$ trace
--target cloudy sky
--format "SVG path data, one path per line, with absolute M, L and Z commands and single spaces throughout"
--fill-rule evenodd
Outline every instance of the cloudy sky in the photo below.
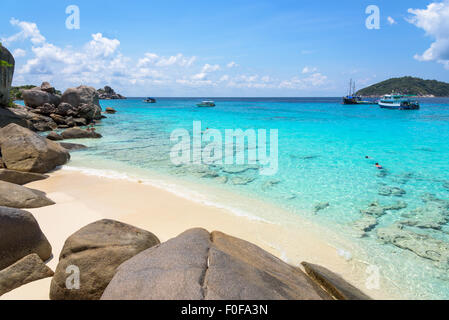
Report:
M 357 0 L 327 1 L 292 0 L 160 1 L 110 1 L 96 0 L 42 1 L 8 1 L 2 4 L 0 15 L 0 40 L 16 57 L 15 85 L 34 84 L 49 81 L 59 89 L 86 84 L 99 88 L 107 84 L 126 96 L 337 96 L 345 94 L 350 77 L 355 79 L 359 88 L 391 77 L 409 75 L 449 82 L 449 0 L 435 2 L 418 0 L 372 1 Z M 375 3 L 380 10 L 380 29 L 366 28 L 366 7 Z M 80 29 L 70 29 L 66 27 L 68 5 L 76 5 L 80 11 Z

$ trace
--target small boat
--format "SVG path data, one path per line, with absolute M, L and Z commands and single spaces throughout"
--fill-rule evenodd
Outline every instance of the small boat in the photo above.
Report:
M 214 102 L 215 101 L 202 101 L 201 103 L 197 104 L 197 107 L 214 107 L 216 106 Z
M 149 103 L 156 103 L 156 99 L 149 97 L 147 99 L 143 100 L 144 102 Z
M 383 96 L 379 102 L 378 101 L 378 105 L 382 108 L 390 109 L 405 110 L 418 110 L 420 107 L 419 102 L 416 100 L 409 99 L 414 96 L 393 93 L 392 94 Z

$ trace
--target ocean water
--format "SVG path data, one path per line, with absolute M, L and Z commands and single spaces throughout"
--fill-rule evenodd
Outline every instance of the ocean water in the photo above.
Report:
M 110 106 L 119 111 L 114 115 L 110 115 L 98 125 L 97 130 L 104 135 L 104 139 L 76 141 L 90 146 L 87 150 L 73 153 L 69 167 L 112 171 L 140 176 L 155 173 L 200 185 L 213 186 L 231 192 L 265 201 L 288 210 L 293 215 L 300 215 L 325 227 L 355 244 L 369 263 L 379 267 L 382 275 L 391 281 L 404 298 L 449 299 L 449 202 L 444 201 L 449 198 L 449 99 L 422 99 L 420 111 L 398 111 L 381 109 L 376 106 L 343 106 L 338 98 L 258 98 L 215 98 L 216 108 L 195 108 L 200 99 L 185 98 L 159 98 L 157 104 L 146 104 L 140 99 L 101 101 L 102 108 Z M 257 166 L 175 165 L 170 161 L 170 151 L 174 144 L 169 140 L 172 130 L 183 128 L 192 133 L 194 121 L 201 121 L 203 130 L 207 128 L 222 130 L 228 129 L 277 129 L 279 134 L 279 169 L 275 176 L 260 176 Z M 368 215 L 363 213 L 374 201 L 383 208 L 375 226 L 370 222 L 366 232 L 362 232 L 353 224 Z M 253 208 L 251 215 L 278 223 L 277 217 L 261 208 Z M 384 208 L 399 203 L 399 208 L 388 210 Z M 319 203 L 324 204 L 322 210 L 313 209 Z M 376 161 L 383 166 L 384 170 L 375 168 Z

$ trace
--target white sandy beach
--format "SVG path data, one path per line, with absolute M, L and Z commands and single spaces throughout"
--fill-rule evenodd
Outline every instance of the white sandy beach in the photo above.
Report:
M 320 234 L 325 231 L 306 223 L 295 223 L 295 227 L 288 227 L 238 216 L 225 209 L 206 205 L 180 197 L 170 192 L 147 184 L 119 179 L 114 179 L 84 174 L 76 171 L 62 169 L 51 174 L 49 179 L 32 183 L 26 186 L 46 192 L 48 197 L 57 203 L 52 206 L 30 210 L 34 215 L 53 248 L 53 257 L 47 265 L 55 271 L 60 253 L 66 239 L 72 234 L 89 223 L 105 218 L 118 220 L 150 231 L 159 237 L 162 242 L 176 236 L 189 228 L 201 227 L 210 231 L 218 230 L 254 243 L 292 265 L 299 266 L 302 261 L 319 264 L 333 271 L 375 299 L 388 299 L 395 298 L 390 292 L 391 285 L 382 278 L 380 289 L 368 290 L 365 285 L 367 276 L 366 264 L 356 259 L 347 261 L 337 253 L 337 248 L 327 243 Z M 50 278 L 28 284 L 2 296 L 0 299 L 49 299 Z

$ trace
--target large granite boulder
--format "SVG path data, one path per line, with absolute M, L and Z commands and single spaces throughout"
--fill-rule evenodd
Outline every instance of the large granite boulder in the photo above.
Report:
M 324 267 L 306 262 L 301 263 L 305 270 L 308 275 L 337 300 L 371 300 L 371 298 L 357 288 L 352 285 L 343 279 L 343 278 Z
M 50 277 L 54 275 L 53 271 L 49 268 L 48 268 L 37 254 L 31 254 L 18 261 L 12 265 L 0 271 L 0 296 L 21 286 L 31 282 Z
M 54 141 L 60 141 L 64 139 L 61 135 L 53 131 L 49 133 L 46 137 L 48 139 Z
M 57 124 L 49 117 L 33 112 L 25 107 L 17 106 L 18 107 L 10 108 L 0 109 L 0 127 L 3 127 L 11 123 L 14 123 L 34 131 L 50 131 L 57 128 Z
M 68 238 L 65 243 L 60 256 L 60 260 L 51 284 L 50 298 L 54 300 L 99 300 L 106 287 L 114 275 L 118 266 L 135 255 L 144 250 L 159 244 L 160 242 L 156 236 L 149 232 L 123 223 L 111 220 L 102 220 L 91 224 L 81 229 Z M 77 290 L 71 290 L 66 288 L 66 281 L 67 277 L 66 268 L 71 265 L 77 266 L 80 271 L 80 288 Z
M 61 103 L 61 97 L 58 95 L 52 94 L 46 91 L 42 91 L 40 87 L 35 87 L 28 90 L 22 90 L 22 96 L 24 100 L 26 106 L 33 108 L 36 108 L 42 106 L 47 103 L 57 106 Z
M 0 107 L 5 107 L 9 105 L 10 99 L 9 90 L 10 92 L 11 85 L 13 78 L 14 71 L 15 61 L 11 53 L 4 47 L 0 43 Z
M 45 236 L 42 232 L 37 222 L 31 213 L 21 210 L 3 207 L 0 207 L 0 270 L 1 270 L 13 264 L 17 261 L 30 254 L 35 253 L 44 261 L 48 260 L 51 256 L 52 247 Z
M 26 119 L 22 116 L 13 111 L 17 108 L 4 108 L 0 107 L 0 128 L 1 128 L 11 123 L 15 123 L 21 126 L 28 128 L 30 128 L 30 125 Z
M 66 130 L 62 132 L 61 136 L 65 139 L 74 139 L 93 138 L 100 138 L 103 136 L 102 135 L 93 131 L 90 131 L 84 130 L 80 128 L 74 127 L 76 128 L 71 128 Z
M 47 92 L 51 94 L 56 94 L 56 89 L 52 86 L 51 86 L 49 82 L 43 82 L 41 85 L 41 90 Z
M 108 107 L 105 109 L 105 113 L 110 114 L 115 114 L 117 112 L 114 108 L 110 107 Z
M 15 171 L 15 170 L 0 169 L 0 181 L 3 181 L 19 185 L 23 185 L 32 182 L 46 179 L 49 176 L 45 175 L 36 173 L 26 172 Z
M 45 173 L 50 171 L 61 165 L 65 164 L 70 158 L 69 153 L 57 143 L 49 140 L 27 129 L 15 124 L 10 124 L 0 130 L 0 148 L 5 167 L 11 170 L 40 173 Z
M 127 99 L 121 95 L 116 93 L 110 86 L 106 86 L 102 89 L 98 89 L 99 98 L 102 99 L 110 100 L 111 99 Z
M 62 102 L 69 104 L 75 108 L 79 108 L 80 117 L 90 120 L 96 120 L 101 119 L 101 109 L 99 101 L 99 96 L 97 91 L 92 87 L 84 86 L 80 86 L 76 88 L 70 88 L 65 91 L 62 96 Z
M 70 151 L 74 151 L 78 150 L 87 149 L 87 146 L 81 144 L 69 143 L 63 142 L 58 143 L 64 148 Z
M 210 233 L 203 229 L 192 229 L 156 247 L 151 248 L 144 251 L 122 264 L 104 292 L 102 299 L 107 300 L 126 300 L 130 299 L 145 300 L 278 300 L 286 299 L 303 300 L 311 299 L 315 300 L 332 299 L 329 295 L 304 274 L 299 268 L 289 265 L 258 247 L 248 242 L 217 232 Z
M 0 206 L 23 209 L 28 208 L 37 208 L 52 205 L 56 203 L 46 197 L 45 193 L 37 190 L 31 189 L 18 185 L 4 181 L 0 181 Z

